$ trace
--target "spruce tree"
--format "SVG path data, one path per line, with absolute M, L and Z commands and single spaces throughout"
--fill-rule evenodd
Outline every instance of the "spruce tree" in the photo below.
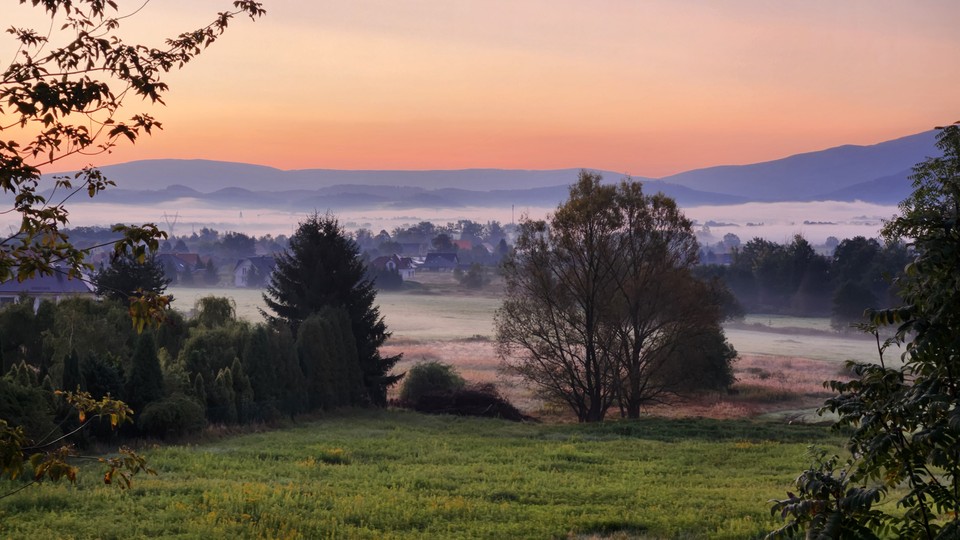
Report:
M 327 307 L 342 308 L 348 313 L 358 352 L 359 365 L 370 402 L 380 406 L 386 406 L 386 390 L 401 377 L 388 374 L 401 356 L 381 357 L 379 348 L 389 336 L 383 319 L 375 302 L 376 292 L 373 283 L 369 280 L 357 246 L 347 235 L 333 216 L 315 214 L 303 222 L 290 240 L 288 250 L 277 257 L 276 266 L 264 293 L 264 299 L 271 313 L 262 312 L 269 322 L 289 326 L 295 336 L 307 318 Z

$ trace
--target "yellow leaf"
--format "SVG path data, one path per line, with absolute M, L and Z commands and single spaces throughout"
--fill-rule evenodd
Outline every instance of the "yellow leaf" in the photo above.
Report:
M 119 421 L 118 416 L 116 413 L 112 413 L 111 415 L 110 413 L 110 419 L 111 427 L 113 428 L 117 427 L 118 421 Z
M 86 411 L 80 410 L 79 413 L 79 418 L 80 422 L 84 422 L 86 417 L 85 412 Z

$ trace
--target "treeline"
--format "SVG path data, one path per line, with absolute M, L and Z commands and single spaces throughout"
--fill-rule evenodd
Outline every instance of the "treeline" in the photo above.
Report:
M 365 387 L 350 319 L 344 308 L 327 308 L 309 316 L 299 327 L 296 338 L 285 324 L 253 324 L 237 319 L 230 299 L 210 297 L 199 300 L 190 319 L 172 310 L 160 327 L 137 334 L 132 328 L 126 307 L 120 302 L 72 298 L 56 304 L 44 301 L 34 313 L 33 302 L 22 302 L 0 309 L 0 349 L 4 376 L 0 380 L 0 417 L 22 427 L 36 439 L 56 430 L 69 431 L 72 425 L 70 408 L 55 395 L 55 390 L 84 390 L 97 399 L 107 395 L 121 399 L 134 409 L 136 424 L 125 429 L 125 435 L 159 437 L 181 435 L 202 429 L 207 423 L 238 424 L 270 420 L 305 412 L 372 403 Z
M 732 250 L 731 264 L 727 265 L 701 265 L 697 270 L 700 277 L 721 278 L 748 312 L 784 314 L 802 316 L 831 316 L 835 328 L 843 329 L 860 320 L 864 309 L 890 307 L 898 304 L 898 293 L 891 279 L 902 271 L 911 258 L 906 246 L 899 242 L 882 243 L 861 236 L 841 241 L 831 256 L 819 255 L 807 240 L 798 235 L 787 245 L 756 238 Z

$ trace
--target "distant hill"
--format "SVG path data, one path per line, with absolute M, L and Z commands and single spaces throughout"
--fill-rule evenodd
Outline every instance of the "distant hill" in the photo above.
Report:
M 274 208 L 295 211 L 315 209 L 414 208 L 506 207 L 512 205 L 551 207 L 566 199 L 568 186 L 576 180 L 579 169 L 533 170 L 474 169 L 419 171 L 356 171 L 313 169 L 286 171 L 266 166 L 205 160 L 141 160 L 102 167 L 106 176 L 117 183 L 117 187 L 103 192 L 96 201 L 132 204 L 153 204 L 191 198 L 214 206 Z M 931 131 L 868 146 L 847 145 L 757 164 L 713 167 L 685 172 L 659 179 L 639 178 L 648 193 L 660 191 L 676 199 L 681 206 L 717 205 L 775 201 L 858 200 L 886 204 L 897 203 L 912 191 L 907 177 L 913 165 L 937 153 L 934 143 L 935 132 Z M 618 182 L 622 174 L 599 170 L 606 182 Z
M 580 169 L 569 169 L 545 171 L 478 169 L 442 171 L 362 171 L 310 170 L 288 171 L 263 166 L 202 160 L 146 160 L 102 167 L 104 174 L 118 185 L 99 194 L 96 201 L 123 204 L 153 204 L 187 198 L 218 206 L 274 208 L 295 211 L 316 209 L 407 208 L 449 208 L 495 206 L 507 207 L 514 205 L 552 207 L 566 199 L 569 185 L 576 180 Z M 645 182 L 647 192 L 661 191 L 685 205 L 730 204 L 746 201 L 741 197 L 707 192 L 649 179 L 638 179 Z M 623 176 L 612 172 L 600 171 L 606 183 L 619 181 Z
M 880 204 L 891 205 L 898 204 L 909 196 L 913 190 L 911 181 L 908 177 L 912 174 L 912 170 L 905 170 L 896 174 L 857 184 L 819 195 L 816 200 L 851 201 L 858 200 Z
M 869 192 L 867 184 L 875 180 L 900 174 L 929 156 L 939 154 L 935 146 L 935 131 L 930 131 L 869 146 L 846 145 L 816 152 L 800 154 L 777 160 L 750 165 L 713 167 L 686 172 L 666 177 L 661 180 L 699 190 L 746 197 L 758 201 L 791 201 L 824 200 L 825 195 L 860 184 L 864 185 L 863 197 L 852 197 L 867 201 L 878 194 Z

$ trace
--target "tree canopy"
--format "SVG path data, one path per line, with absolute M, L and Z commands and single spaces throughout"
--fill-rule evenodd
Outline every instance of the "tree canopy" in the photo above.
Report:
M 826 402 L 824 409 L 839 415 L 838 426 L 850 429 L 849 460 L 819 455 L 815 464 L 797 479 L 798 493 L 776 502 L 774 509 L 791 519 L 777 534 L 788 537 L 805 528 L 810 536 L 875 538 L 882 534 L 904 538 L 960 538 L 960 379 L 960 246 L 960 124 L 939 128 L 936 144 L 944 156 L 928 159 L 913 168 L 913 194 L 900 204 L 901 214 L 886 225 L 883 232 L 888 240 L 907 239 L 916 256 L 896 282 L 904 305 L 898 308 L 871 311 L 866 329 L 878 336 L 879 363 L 849 363 L 856 378 L 848 382 L 833 381 L 829 384 L 839 394 Z M 899 362 L 883 354 L 894 344 L 906 344 Z M 878 332 L 882 326 L 895 326 L 894 336 L 881 344 Z M 889 497 L 896 498 L 896 513 L 888 512 L 892 505 L 877 506 Z
M 87 251 L 74 245 L 64 229 L 68 222 L 67 202 L 78 193 L 93 197 L 114 183 L 91 165 L 74 174 L 43 178 L 43 170 L 69 156 L 93 156 L 108 152 L 123 140 L 133 143 L 162 125 L 147 113 L 125 114 L 127 99 L 135 97 L 151 103 L 161 103 L 168 88 L 164 74 L 180 69 L 221 36 L 234 16 L 244 13 L 254 20 L 265 13 L 258 1 L 234 0 L 234 10 L 219 13 L 211 23 L 167 40 L 164 45 L 154 46 L 128 42 L 120 28 L 123 21 L 135 13 L 122 13 L 114 0 L 19 0 L 42 10 L 50 22 L 39 29 L 12 26 L 6 32 L 13 37 L 14 58 L 0 73 L 0 189 L 12 206 L 4 212 L 17 214 L 21 225 L 0 240 L 0 282 L 62 272 L 78 280 L 93 267 L 85 261 Z M 78 469 L 68 462 L 74 451 L 68 446 L 55 447 L 95 420 L 106 419 L 114 427 L 131 419 L 132 412 L 125 403 L 108 397 L 96 400 L 87 393 L 70 388 L 55 395 L 79 416 L 77 430 L 61 436 L 51 433 L 45 438 L 29 440 L 23 428 L 0 418 L 0 476 L 16 477 L 28 469 L 36 482 L 43 479 L 75 481 Z M 142 263 L 166 235 L 154 223 L 137 226 L 117 225 L 113 230 L 123 236 L 114 243 L 115 254 Z M 104 482 L 128 487 L 131 475 L 147 469 L 143 458 L 124 448 L 117 457 L 100 459 L 107 467 Z M 169 299 L 149 291 L 131 303 L 129 312 L 140 331 L 148 320 L 162 320 Z M 75 353 L 70 353 L 65 379 L 72 383 L 83 380 Z
M 91 269 L 84 261 L 85 251 L 76 247 L 62 229 L 68 222 L 67 200 L 80 193 L 93 197 L 114 183 L 90 165 L 76 174 L 45 179 L 41 170 L 71 155 L 91 156 L 106 153 L 122 141 L 135 143 L 140 136 L 161 128 L 161 123 L 147 113 L 125 114 L 126 102 L 134 96 L 151 103 L 161 103 L 169 88 L 164 75 L 182 67 L 221 37 L 233 17 L 243 13 L 254 19 L 264 14 L 260 3 L 247 0 L 233 1 L 234 10 L 220 13 L 208 25 L 180 34 L 159 47 L 125 41 L 120 26 L 127 16 L 113 0 L 19 0 L 42 9 L 50 19 L 49 28 L 40 29 L 13 27 L 7 31 L 13 37 L 16 55 L 0 75 L 0 188 L 14 202 L 8 212 L 15 212 L 21 219 L 19 228 L 0 240 L 0 281 L 62 271 L 75 278 L 82 278 L 83 271 Z M 165 234 L 153 224 L 138 226 L 119 226 L 114 228 L 124 236 L 115 244 L 116 250 L 142 260 L 148 250 L 156 251 Z M 132 311 L 135 316 L 151 313 L 150 305 Z
M 699 281 L 690 272 L 699 251 L 689 220 L 684 217 L 673 200 L 661 194 L 644 195 L 640 184 L 627 179 L 617 185 L 602 185 L 600 175 L 582 171 L 578 181 L 571 187 L 569 200 L 561 205 L 549 221 L 523 221 L 516 248 L 503 265 L 508 294 L 495 318 L 499 351 L 507 369 L 534 384 L 545 398 L 567 405 L 581 421 L 600 421 L 615 403 L 625 416 L 638 417 L 642 406 L 664 400 L 681 389 L 690 371 L 673 367 L 700 358 L 729 363 L 731 355 L 707 353 L 704 347 L 684 346 L 698 340 L 703 345 L 725 343 L 719 324 L 723 317 L 722 296 L 715 288 L 720 286 Z M 719 341 L 697 337 L 710 333 L 720 336 Z
M 166 277 L 163 266 L 151 255 L 140 261 L 126 254 L 112 256 L 110 265 L 100 270 L 93 278 L 96 295 L 114 299 L 126 303 L 128 298 L 135 296 L 141 291 L 147 291 L 158 295 L 163 294 L 171 280 Z

